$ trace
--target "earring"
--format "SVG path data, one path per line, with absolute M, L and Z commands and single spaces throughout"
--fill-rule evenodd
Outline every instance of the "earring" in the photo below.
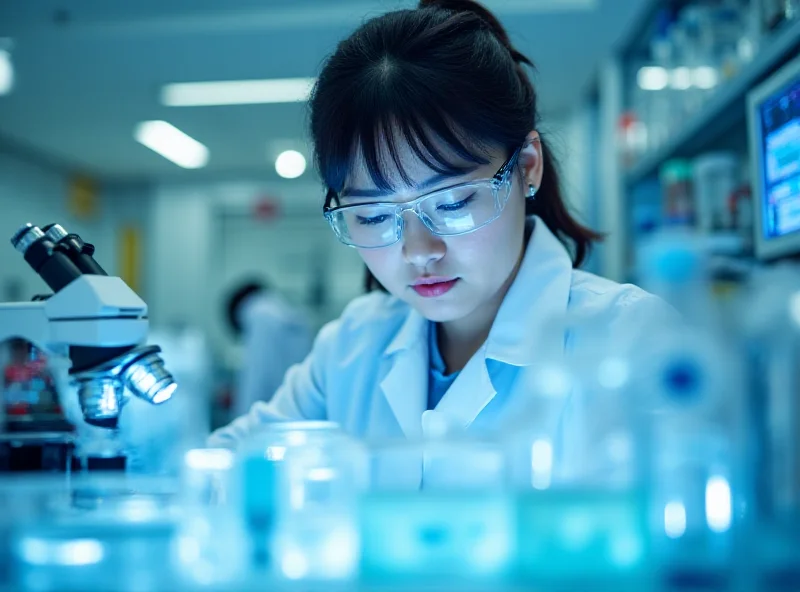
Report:
M 528 192 L 526 196 L 527 199 L 534 199 L 538 190 L 537 189 L 534 185 L 530 184 L 528 186 Z

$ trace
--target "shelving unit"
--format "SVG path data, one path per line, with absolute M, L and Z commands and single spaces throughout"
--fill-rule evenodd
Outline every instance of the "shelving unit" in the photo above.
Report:
M 792 55 L 796 55 L 800 49 L 800 20 L 776 32 L 776 33 L 759 52 L 753 61 L 734 78 L 729 81 L 716 92 L 702 110 L 689 120 L 683 128 L 665 144 L 655 151 L 642 158 L 625 176 L 625 183 L 629 187 L 657 173 L 660 165 L 671 158 L 692 155 L 699 153 L 720 136 L 736 125 L 744 125 L 746 114 L 745 108 L 746 96 L 750 89 L 765 78 Z
M 635 202 L 634 196 L 655 180 L 662 165 L 673 158 L 692 158 L 704 152 L 722 149 L 744 152 L 746 144 L 747 95 L 750 90 L 795 56 L 800 55 L 800 20 L 787 22 L 761 39 L 758 52 L 750 63 L 742 67 L 738 75 L 720 85 L 698 112 L 691 117 L 661 146 L 643 155 L 629 168 L 624 168 L 618 160 L 617 125 L 622 113 L 628 109 L 626 76 L 630 75 L 631 65 L 639 62 L 647 51 L 648 37 L 653 30 L 656 16 L 662 7 L 676 5 L 676 1 L 662 0 L 649 0 L 638 12 L 635 25 L 621 40 L 612 59 L 603 65 L 596 78 L 597 97 L 595 107 L 600 116 L 599 134 L 595 144 L 600 160 L 599 181 L 602 214 L 600 228 L 611 232 L 604 247 L 601 273 L 617 281 L 629 281 L 635 256 L 635 244 L 631 234 L 631 216 Z M 724 258 L 746 262 L 749 250 L 749 238 L 726 232 L 707 235 L 710 251 Z

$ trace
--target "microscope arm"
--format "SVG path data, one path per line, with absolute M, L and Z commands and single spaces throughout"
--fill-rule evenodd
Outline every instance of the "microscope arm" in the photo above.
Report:
M 0 304 L 0 342 L 16 337 L 25 339 L 50 355 L 67 356 L 69 347 L 108 348 L 126 347 L 146 342 L 148 331 L 147 306 L 120 278 L 107 276 L 82 276 L 45 301 Z
M 23 302 L 19 303 L 0 303 L 0 343 L 15 338 L 22 338 L 32 343 L 38 348 L 51 355 L 62 356 L 67 356 L 66 348 L 52 343 L 50 337 L 50 327 L 45 311 L 44 302 Z

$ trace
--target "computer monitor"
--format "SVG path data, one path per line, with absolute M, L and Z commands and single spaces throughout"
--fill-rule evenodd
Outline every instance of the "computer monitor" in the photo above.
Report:
M 760 259 L 771 259 L 800 254 L 800 58 L 796 58 L 784 66 L 769 78 L 750 92 L 748 96 L 748 115 L 750 149 L 752 168 L 753 204 L 755 212 L 754 241 L 756 256 Z

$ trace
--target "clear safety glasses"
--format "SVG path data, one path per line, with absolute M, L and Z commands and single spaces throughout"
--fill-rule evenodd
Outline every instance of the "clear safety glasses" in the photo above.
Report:
M 500 168 L 493 178 L 466 182 L 426 194 L 407 203 L 376 202 L 330 207 L 331 200 L 339 201 L 336 192 L 329 191 L 323 213 L 340 241 L 349 246 L 368 249 L 386 247 L 398 242 L 402 236 L 404 224 L 403 215 L 405 211 L 413 211 L 433 234 L 443 236 L 461 235 L 477 230 L 498 218 L 507 202 L 512 187 L 512 175 L 521 149 L 517 149 Z

